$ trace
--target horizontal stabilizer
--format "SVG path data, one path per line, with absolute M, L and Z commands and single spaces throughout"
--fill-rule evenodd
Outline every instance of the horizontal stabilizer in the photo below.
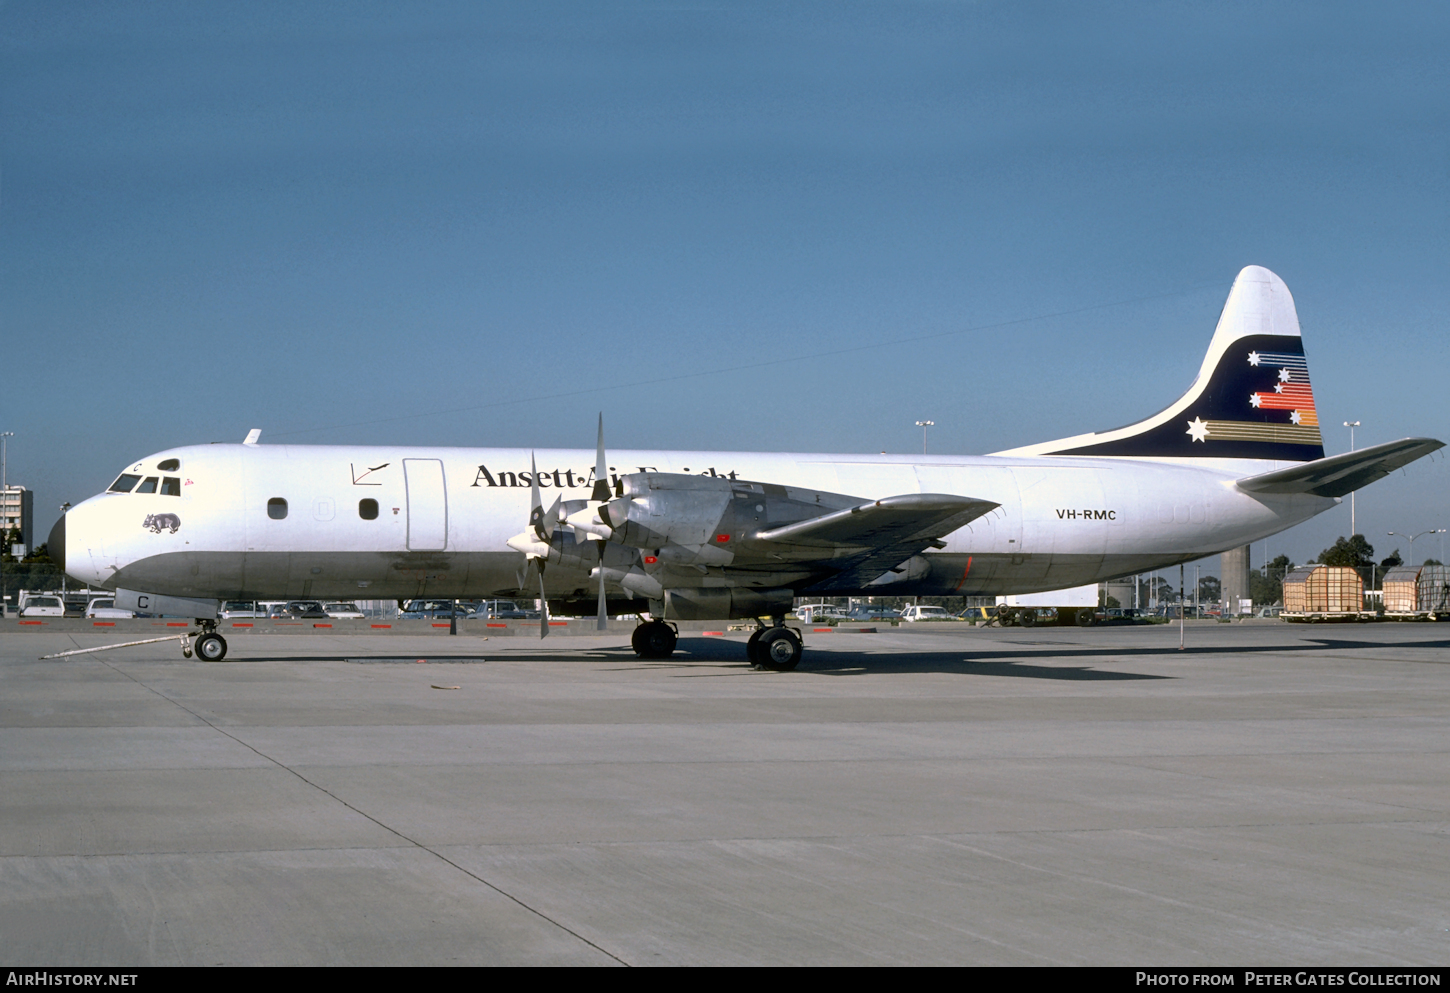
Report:
M 998 507 L 996 502 L 943 494 L 907 494 L 885 498 L 759 533 L 756 540 L 796 545 L 844 546 L 888 546 L 903 543 L 919 543 L 924 546 Z
M 1240 479 L 1236 484 L 1241 490 L 1252 493 L 1289 494 L 1304 493 L 1327 497 L 1339 497 L 1359 489 L 1444 446 L 1443 442 L 1426 438 L 1408 438 L 1375 446 L 1346 454 L 1320 459 L 1287 468 Z

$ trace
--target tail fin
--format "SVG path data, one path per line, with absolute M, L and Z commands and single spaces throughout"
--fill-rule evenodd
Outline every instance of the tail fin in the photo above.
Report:
M 1263 267 L 1248 266 L 1240 272 L 1233 285 L 1196 381 L 1178 401 L 1150 418 L 1128 426 L 1015 449 L 1000 455 L 1053 455 L 1167 458 L 1229 458 L 1305 462 L 1325 457 L 1294 301 L 1282 279 Z

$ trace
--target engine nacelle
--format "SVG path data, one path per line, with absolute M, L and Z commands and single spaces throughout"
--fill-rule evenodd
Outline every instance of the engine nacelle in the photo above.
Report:
M 754 617 L 781 616 L 789 612 L 793 605 L 793 591 L 789 589 L 772 589 L 762 590 L 731 588 L 673 588 L 664 591 L 664 599 L 652 599 L 650 605 L 652 615 L 669 619 L 690 620 L 719 620 Z
M 613 530 L 612 539 L 626 545 L 655 552 L 664 561 L 705 565 L 727 565 L 739 555 L 739 546 L 757 532 L 859 504 L 857 497 L 719 477 L 663 473 L 636 473 L 621 478 L 622 495 L 601 508 L 600 518 Z

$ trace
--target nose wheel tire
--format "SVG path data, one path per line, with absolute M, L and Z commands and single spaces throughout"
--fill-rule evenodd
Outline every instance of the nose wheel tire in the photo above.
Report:
M 651 621 L 637 627 L 631 636 L 632 646 L 638 658 L 657 659 L 669 657 L 675 649 L 677 642 L 677 636 L 673 628 L 661 621 Z
M 781 627 L 774 627 L 761 632 L 755 650 L 759 665 L 774 671 L 790 671 L 796 668 L 802 656 L 802 643 L 792 630 Z
M 227 643 L 223 637 L 214 633 L 207 633 L 198 638 L 195 643 L 193 650 L 196 657 L 201 660 L 211 662 L 220 661 L 225 657 L 227 650 Z

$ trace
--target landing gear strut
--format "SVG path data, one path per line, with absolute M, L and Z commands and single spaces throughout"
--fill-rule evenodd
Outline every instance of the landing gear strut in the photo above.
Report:
M 198 622 L 202 628 L 202 633 L 197 638 L 190 652 L 183 649 L 184 654 L 188 656 L 194 652 L 195 656 L 202 661 L 214 662 L 220 661 L 225 657 L 227 650 L 227 644 L 224 638 L 216 632 L 216 624 L 214 620 L 202 620 Z
M 747 657 L 754 666 L 775 671 L 793 671 L 799 664 L 803 651 L 801 640 L 794 632 L 784 626 L 784 618 L 773 618 L 773 626 L 758 628 L 751 636 L 747 643 Z
M 669 657 L 675 649 L 678 637 L 677 630 L 671 625 L 659 619 L 639 624 L 633 633 L 631 640 L 632 646 L 638 657 L 645 659 L 660 659 Z

